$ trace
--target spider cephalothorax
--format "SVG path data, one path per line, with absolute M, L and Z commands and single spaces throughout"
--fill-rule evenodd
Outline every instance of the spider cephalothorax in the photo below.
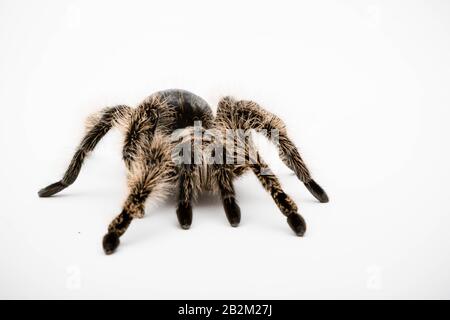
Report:
M 121 105 L 104 109 L 88 118 L 85 135 L 76 151 L 66 172 L 61 180 L 39 191 L 39 197 L 49 197 L 65 189 L 75 181 L 85 158 L 92 151 L 103 136 L 113 127 L 118 127 L 124 134 L 123 158 L 127 168 L 127 173 L 129 193 L 120 214 L 112 221 L 103 240 L 103 247 L 106 254 L 112 254 L 119 245 L 119 238 L 123 235 L 134 218 L 141 218 L 144 214 L 145 202 L 150 198 L 163 199 L 175 190 L 178 195 L 177 215 L 181 228 L 188 229 L 192 222 L 192 203 L 200 192 L 209 190 L 220 194 L 226 215 L 233 228 L 239 225 L 241 215 L 239 207 L 236 202 L 233 180 L 247 171 L 252 171 L 286 217 L 289 225 L 298 236 L 302 236 L 306 230 L 306 223 L 298 213 L 296 204 L 283 190 L 277 178 L 262 159 L 252 141 L 251 135 L 245 134 L 251 130 L 261 132 L 268 137 L 275 132 L 280 157 L 320 202 L 327 202 L 328 198 L 325 192 L 312 178 L 296 147 L 288 137 L 285 126 L 281 119 L 251 101 L 237 101 L 230 97 L 226 97 L 220 100 L 215 118 L 206 101 L 190 92 L 179 90 L 166 90 L 151 95 L 135 108 Z M 230 141 L 230 132 L 237 132 Z

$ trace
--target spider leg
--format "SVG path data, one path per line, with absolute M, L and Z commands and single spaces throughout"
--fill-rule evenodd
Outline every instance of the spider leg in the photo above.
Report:
M 150 146 L 152 141 L 158 124 L 159 116 L 158 108 L 161 104 L 156 96 L 153 100 L 141 105 L 132 112 L 126 125 L 125 136 L 122 154 L 123 159 L 128 169 L 130 169 L 133 163 L 138 157 L 140 152 L 148 146 Z
M 236 163 L 236 154 L 234 148 L 231 151 L 223 141 L 217 141 L 216 147 L 212 151 L 211 157 L 213 161 L 209 170 L 212 177 L 212 182 L 213 188 L 219 192 L 226 216 L 231 226 L 236 228 L 239 224 L 241 219 L 241 213 L 240 208 L 237 203 L 233 181 L 237 176 L 242 174 L 244 170 L 236 169 L 239 167 Z
M 40 190 L 37 194 L 41 197 L 49 197 L 61 191 L 74 183 L 78 176 L 85 159 L 94 149 L 98 143 L 115 124 L 126 114 L 131 110 L 131 108 L 120 104 L 119 106 L 106 108 L 88 118 L 87 128 L 87 132 L 78 147 L 62 179 Z
M 179 178 L 178 195 L 178 203 L 176 212 L 179 223 L 182 229 L 188 230 L 192 223 L 192 201 L 196 194 L 196 182 L 195 171 L 196 169 L 194 164 L 182 164 L 180 168 Z
M 106 254 L 112 254 L 116 249 L 120 243 L 119 239 L 127 230 L 133 219 L 143 217 L 145 204 L 149 197 L 153 199 L 153 201 L 162 200 L 171 192 L 172 187 L 176 174 L 174 165 L 170 160 L 170 150 L 162 144 L 155 146 L 154 143 L 146 153 L 140 153 L 138 158 L 135 162 L 131 163 L 131 169 L 128 179 L 129 189 L 129 193 L 120 213 L 109 225 L 107 234 L 103 237 L 103 247 Z M 157 143 L 163 141 L 158 139 Z
M 187 138 L 185 137 L 183 141 L 179 146 L 184 146 L 183 154 L 187 153 L 188 156 L 184 155 L 179 174 L 179 201 L 177 209 L 177 216 L 180 224 L 183 229 L 188 229 L 192 221 L 192 208 L 191 203 L 205 183 L 215 190 L 219 191 L 224 209 L 228 220 L 232 227 L 236 227 L 239 225 L 241 216 L 239 207 L 236 202 L 233 183 L 234 173 L 234 165 L 226 164 L 227 155 L 227 151 L 225 147 L 222 143 L 218 144 L 214 149 L 211 156 L 213 158 L 221 159 L 220 161 L 211 163 L 203 162 L 207 160 L 197 155 L 204 154 L 201 146 L 196 145 L 195 137 Z M 192 147 L 187 150 L 187 146 Z M 216 150 L 219 151 L 216 156 Z M 203 172 L 204 169 L 207 173 Z
M 252 101 L 237 101 L 230 97 L 225 97 L 219 103 L 217 112 L 216 121 L 222 127 L 233 129 L 242 129 L 247 130 L 252 129 L 261 132 L 274 142 L 272 134 L 276 133 L 278 138 L 277 145 L 281 159 L 290 169 L 294 171 L 298 179 L 302 181 L 315 198 L 322 202 L 329 202 L 328 197 L 324 190 L 312 179 L 310 172 L 300 154 L 297 148 L 288 136 L 284 122 L 280 118 L 264 109 L 256 103 Z
M 262 159 L 258 153 L 257 156 L 257 161 L 251 164 L 250 167 L 266 191 L 270 193 L 274 201 L 282 213 L 287 217 L 287 221 L 292 230 L 299 236 L 303 236 L 306 230 L 306 224 L 302 216 L 298 214 L 298 209 L 295 203 L 284 191 L 277 177 L 273 173 L 268 166 Z
M 241 213 L 240 208 L 236 202 L 235 191 L 233 183 L 233 171 L 226 167 L 221 166 L 216 168 L 216 177 L 221 198 L 222 202 L 227 218 L 229 222 L 232 227 L 236 227 L 239 225 L 241 218 Z

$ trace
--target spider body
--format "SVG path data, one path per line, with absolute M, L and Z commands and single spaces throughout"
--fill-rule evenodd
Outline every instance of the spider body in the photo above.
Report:
M 154 95 L 158 96 L 165 101 L 166 105 L 173 107 L 176 115 L 173 130 L 185 128 L 190 126 L 194 126 L 194 121 L 201 121 L 202 126 L 207 129 L 212 127 L 214 116 L 211 108 L 205 100 L 198 96 L 188 91 L 175 89 L 156 92 Z
M 278 140 L 276 144 L 281 158 L 320 202 L 328 202 L 328 197 L 321 187 L 312 179 L 309 171 L 295 146 L 287 135 L 285 126 L 281 119 L 251 101 L 238 101 L 230 97 L 226 97 L 220 100 L 215 117 L 207 102 L 193 93 L 174 89 L 154 93 L 135 108 L 122 105 L 106 108 L 88 118 L 85 135 L 77 149 L 67 170 L 61 180 L 39 191 L 39 197 L 49 197 L 65 189 L 75 181 L 85 159 L 105 134 L 113 127 L 118 127 L 124 134 L 122 155 L 127 169 L 128 195 L 120 213 L 109 225 L 107 234 L 103 237 L 103 247 L 106 254 L 112 254 L 120 243 L 119 239 L 125 232 L 132 221 L 143 216 L 145 203 L 165 198 L 170 194 L 175 192 L 179 198 L 176 211 L 180 227 L 188 230 L 192 222 L 192 204 L 199 193 L 209 190 L 220 195 L 225 213 L 231 226 L 237 227 L 241 218 L 240 209 L 236 201 L 235 192 L 233 183 L 234 179 L 249 171 L 253 172 L 287 219 L 288 224 L 298 236 L 302 236 L 306 230 L 306 223 L 298 213 L 297 205 L 283 190 L 279 181 L 261 157 L 253 144 L 251 131 L 260 132 L 270 138 L 269 132 L 276 131 Z M 230 132 L 236 132 L 230 140 Z

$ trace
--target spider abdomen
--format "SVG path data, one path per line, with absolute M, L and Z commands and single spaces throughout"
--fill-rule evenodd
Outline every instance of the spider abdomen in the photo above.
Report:
M 172 130 L 185 128 L 194 125 L 196 121 L 200 121 L 201 126 L 207 129 L 212 127 L 213 121 L 213 113 L 211 108 L 207 102 L 202 98 L 188 91 L 177 89 L 170 89 L 155 93 L 163 98 L 169 107 L 175 111 L 174 117 L 172 125 Z

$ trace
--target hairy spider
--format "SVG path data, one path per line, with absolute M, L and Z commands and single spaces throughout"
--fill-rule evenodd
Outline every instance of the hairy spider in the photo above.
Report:
M 109 225 L 107 234 L 103 237 L 103 248 L 106 254 L 114 253 L 120 242 L 119 238 L 123 235 L 134 218 L 143 218 L 145 202 L 149 199 L 163 199 L 171 193 L 177 192 L 178 202 L 176 212 L 180 226 L 184 229 L 188 229 L 192 222 L 192 203 L 200 192 L 209 190 L 220 194 L 224 209 L 229 222 L 234 227 L 238 226 L 241 218 L 240 208 L 236 202 L 233 180 L 247 171 L 252 171 L 286 217 L 289 225 L 297 236 L 303 236 L 306 230 L 306 223 L 298 213 L 297 205 L 283 190 L 277 177 L 273 174 L 256 149 L 248 130 L 261 132 L 269 138 L 275 132 L 277 139 L 276 143 L 282 160 L 305 185 L 308 190 L 321 202 L 328 202 L 328 197 L 322 188 L 312 179 L 309 171 L 292 141 L 288 137 L 285 126 L 281 119 L 251 101 L 238 101 L 230 97 L 221 98 L 215 118 L 207 102 L 198 96 L 186 91 L 173 89 L 157 92 L 147 98 L 135 108 L 123 105 L 106 108 L 88 117 L 85 134 L 73 157 L 69 166 L 61 180 L 39 191 L 39 197 L 49 197 L 65 189 L 75 181 L 85 159 L 105 134 L 113 127 L 117 127 L 124 133 L 123 158 L 127 168 L 127 177 L 129 191 L 121 212 Z M 232 131 L 238 132 L 229 139 Z

